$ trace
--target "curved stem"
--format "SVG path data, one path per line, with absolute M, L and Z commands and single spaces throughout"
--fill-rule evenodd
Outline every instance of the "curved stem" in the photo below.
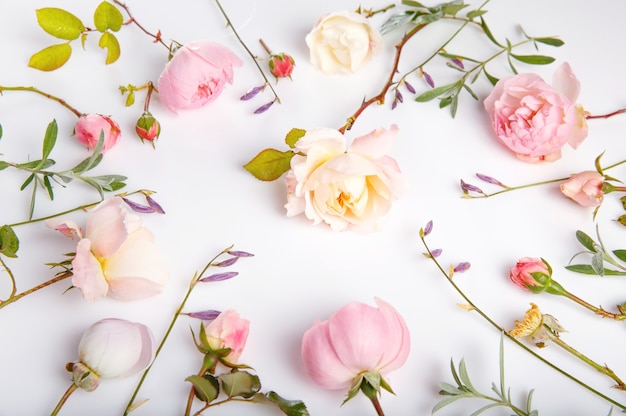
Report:
M 3 91 L 27 91 L 36 93 L 45 97 L 49 99 L 57 102 L 69 110 L 78 117 L 80 117 L 84 114 L 69 104 L 64 100 L 58 97 L 40 90 L 34 87 L 30 86 L 0 86 L 0 96 Z
M 509 340 L 543 363 L 592 393 L 622 410 L 626 411 L 626 405 L 620 403 L 605 395 L 567 372 L 535 352 L 507 332 L 499 325 L 473 303 L 469 298 L 452 279 L 451 277 L 432 254 L 431 250 L 425 240 L 423 230 L 420 230 L 420 238 L 427 251 L 429 258 L 433 261 L 437 268 L 447 279 L 449 283 L 460 296 L 464 299 L 467 304 L 492 326 L 502 333 Z
M 607 311 L 601 307 L 597 307 L 591 304 L 571 293 L 566 291 L 564 296 L 575 302 L 598 315 L 602 316 L 604 318 L 608 318 L 620 321 L 626 319 L 626 314 L 618 314 Z
M 76 384 L 72 383 L 61 398 L 51 414 L 51 416 L 57 416 L 59 412 L 62 407 L 70 396 L 78 387 Z
M 128 23 L 133 23 L 142 31 L 149 36 L 153 38 L 155 43 L 160 43 L 167 48 L 170 49 L 170 47 L 162 40 L 160 31 L 157 32 L 157 34 L 153 34 L 143 27 L 133 16 L 130 12 L 129 8 L 125 4 L 118 0 L 113 0 L 114 3 L 123 8 L 128 15 L 130 20 Z
M 595 119 L 602 118 L 606 119 L 616 115 L 621 114 L 626 112 L 626 108 L 623 108 L 606 114 L 600 115 L 588 115 L 584 118 L 588 119 Z
M 32 288 L 20 293 L 16 295 L 13 295 L 6 299 L 7 300 L 0 301 L 0 309 L 19 300 L 28 295 L 46 287 L 58 282 L 66 279 L 72 276 L 74 274 L 70 271 L 61 274 L 52 279 L 51 279 Z
M 7 274 L 8 274 L 10 282 L 11 289 L 10 291 L 9 298 L 13 297 L 15 294 L 17 290 L 15 278 L 11 270 L 6 264 L 2 258 L 2 256 L 0 256 L 0 264 Z M 2 306 L 2 301 L 0 301 L 0 309 Z
M 477 198 L 485 198 L 497 195 L 516 190 L 538 186 L 548 184 L 560 182 L 567 180 L 570 176 L 562 178 L 554 179 L 538 182 L 522 185 L 511 187 L 507 187 L 504 189 L 492 193 L 486 194 L 488 193 L 483 193 L 479 195 L 475 195 L 463 194 L 462 198 L 476 199 Z
M 382 408 L 378 399 L 379 398 L 375 396 L 370 399 L 375 409 L 378 416 L 384 416 L 384 413 Z

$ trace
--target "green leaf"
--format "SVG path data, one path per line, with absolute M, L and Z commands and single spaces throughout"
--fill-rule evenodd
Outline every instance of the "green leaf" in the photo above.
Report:
M 282 152 L 275 149 L 264 149 L 243 167 L 258 179 L 265 181 L 272 181 L 277 179 L 290 169 L 290 164 L 291 160 L 295 154 L 293 151 L 288 151 Z
M 480 24 L 483 30 L 483 31 L 489 40 L 496 45 L 503 48 L 503 44 L 502 46 L 495 38 L 492 33 L 483 17 L 481 15 L 480 20 Z
M 594 269 L 591 265 L 581 264 L 576 265 L 571 265 L 565 266 L 565 269 L 578 273 L 590 275 L 598 275 Z M 604 268 L 604 276 L 626 276 L 626 272 L 609 269 Z
M 482 70 L 485 75 L 491 84 L 495 86 L 499 79 L 493 76 L 488 73 L 485 66 L 483 66 Z
M 472 20 L 477 17 L 479 17 L 483 15 L 488 12 L 485 10 L 474 10 L 467 12 L 466 17 L 471 20 Z
M 421 94 L 415 98 L 415 101 L 420 102 L 425 102 L 430 101 L 442 95 L 447 94 L 451 92 L 460 88 L 460 81 L 457 82 L 437 87 L 427 91 Z
M 9 225 L 3 225 L 0 229 L 0 253 L 8 257 L 15 258 L 18 256 L 16 254 L 19 248 L 19 240 L 17 236 L 13 230 Z
M 115 32 L 119 31 L 123 24 L 123 16 L 119 9 L 107 1 L 104 1 L 99 4 L 94 13 L 94 21 L 97 31 L 104 32 L 109 29 Z
M 425 7 L 422 3 L 412 0 L 402 0 L 402 4 L 406 6 L 420 8 L 425 8 Z
M 282 412 L 288 416 L 309 416 L 309 413 L 304 403 L 299 400 L 288 400 L 282 397 L 273 391 L 271 391 L 265 394 L 259 394 L 255 395 L 253 401 L 261 403 L 270 403 L 276 405 Z
M 57 38 L 67 40 L 76 40 L 86 29 L 80 19 L 68 11 L 58 8 L 47 7 L 36 10 L 37 21 L 42 29 L 49 34 Z
M 45 187 L 48 193 L 50 200 L 54 200 L 54 195 L 52 186 L 50 182 L 49 175 L 45 175 L 43 178 L 44 187 Z
M 298 140 L 306 134 L 306 130 L 303 129 L 293 128 L 287 133 L 285 140 L 285 142 L 289 147 L 293 149 Z
M 214 377 L 210 375 L 201 376 L 197 375 L 191 375 L 184 380 L 190 382 L 193 386 L 194 392 L 196 397 L 200 400 L 208 404 L 209 403 L 217 398 L 219 394 L 219 385 L 218 380 Z
M 55 146 L 58 132 L 58 127 L 55 119 L 48 124 L 44 138 L 43 143 L 42 162 L 46 160 L 54 147 Z
M 91 169 L 99 164 L 102 159 L 102 154 L 99 154 L 94 160 L 92 157 L 93 155 L 85 159 L 73 168 L 70 170 L 75 174 L 79 174 Z
M 99 47 L 104 49 L 105 47 L 107 50 L 107 55 L 105 63 L 108 65 L 115 62 L 119 58 L 120 54 L 120 47 L 119 43 L 117 39 L 113 34 L 109 32 L 104 32 L 101 36 L 99 40 Z
M 451 16 L 455 16 L 460 10 L 469 6 L 468 4 L 465 4 L 459 1 L 452 1 L 454 2 L 447 3 L 442 5 L 441 10 L 446 14 Z
M 71 46 L 66 43 L 58 44 L 47 47 L 39 51 L 32 55 L 27 66 L 44 71 L 50 71 L 58 69 L 68 61 L 72 52 Z
M 392 31 L 407 24 L 411 21 L 415 14 L 414 12 L 406 11 L 407 12 L 395 14 L 389 17 L 389 19 L 384 22 L 381 27 L 380 31 L 381 35 L 383 35 Z
M 529 64 L 540 65 L 544 65 L 549 64 L 555 61 L 555 58 L 549 56 L 539 55 L 520 55 L 510 54 L 510 56 L 519 61 Z
M 576 234 L 576 238 L 580 244 L 590 251 L 595 253 L 596 251 L 596 246 L 597 246 L 594 240 L 588 235 L 582 231 L 581 230 L 577 230 L 575 236 Z
M 40 159 L 28 162 L 17 164 L 16 166 L 21 169 L 46 169 L 54 165 L 55 161 L 51 159 L 47 159 L 44 161 Z
M 626 262 L 626 250 L 622 249 L 618 249 L 620 250 L 614 250 L 613 253 L 618 259 L 624 262 Z
M 119 189 L 124 186 L 125 186 L 124 181 L 127 180 L 127 177 L 119 175 L 103 175 L 99 176 L 88 177 L 90 181 L 89 184 L 96 183 L 105 191 L 111 191 Z M 117 189 L 113 189 L 114 184 L 122 184 Z M 83 180 L 86 178 L 78 176 L 79 179 Z
M 218 378 L 221 382 L 224 393 L 229 397 L 237 397 L 250 398 L 261 389 L 261 384 L 258 376 L 252 374 L 246 371 L 234 371 L 230 373 L 221 374 Z
M 0 170 L 3 170 L 10 166 L 10 164 L 4 161 L 0 161 Z
M 595 272 L 600 276 L 604 276 L 604 265 L 603 260 L 602 253 L 598 252 L 599 253 L 596 253 L 592 256 L 591 265 Z
M 552 46 L 559 47 L 565 44 L 564 43 L 561 39 L 550 37 L 542 37 L 540 38 L 533 38 L 534 41 Z
M 3 130 L 2 131 L 2 126 L 0 123 L 0 140 L 2 138 Z
M 35 177 L 35 175 L 33 172 L 23 183 L 20 188 L 21 192 L 22 191 L 32 182 Z

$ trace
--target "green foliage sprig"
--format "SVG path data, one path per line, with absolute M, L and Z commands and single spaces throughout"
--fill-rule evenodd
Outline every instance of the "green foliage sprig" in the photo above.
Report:
M 570 261 L 570 263 L 578 256 L 587 254 L 591 256 L 591 261 L 587 264 L 570 264 L 564 268 L 574 272 L 591 275 L 606 276 L 626 276 L 626 249 L 620 249 L 609 251 L 605 246 L 600 237 L 598 226 L 596 227 L 597 242 L 587 234 L 580 230 L 576 230 L 576 240 L 586 249 L 575 254 Z M 620 307 L 620 313 L 626 313 L 626 303 Z M 607 263 L 614 268 L 604 266 Z

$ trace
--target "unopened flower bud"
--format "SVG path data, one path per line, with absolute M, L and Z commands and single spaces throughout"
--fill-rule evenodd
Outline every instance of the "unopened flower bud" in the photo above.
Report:
M 68 363 L 66 367 L 67 370 L 72 373 L 72 379 L 74 384 L 81 389 L 88 391 L 93 391 L 99 386 L 100 376 L 93 371 L 87 366 L 80 362 L 75 363 Z
M 282 53 L 278 54 L 271 54 L 269 61 L 269 67 L 270 71 L 276 78 L 291 77 L 292 72 L 295 65 L 294 59 L 289 55 Z
M 145 111 L 137 121 L 135 128 L 137 134 L 142 141 L 146 140 L 152 142 L 158 138 L 161 131 L 160 124 L 149 111 Z

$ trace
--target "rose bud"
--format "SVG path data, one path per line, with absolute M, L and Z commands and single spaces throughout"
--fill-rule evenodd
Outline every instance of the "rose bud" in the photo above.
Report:
M 145 111 L 137 121 L 136 123 L 135 130 L 142 142 L 145 140 L 152 142 L 158 138 L 160 134 L 161 130 L 160 124 L 149 111 Z
M 282 53 L 278 54 L 271 54 L 269 61 L 269 68 L 271 73 L 277 78 L 289 77 L 290 78 L 295 65 L 294 59 L 289 55 Z
M 249 331 L 249 321 L 241 317 L 237 311 L 231 309 L 221 313 L 204 328 L 204 337 L 201 341 L 202 345 L 215 352 L 221 350 L 230 349 L 230 351 L 223 359 L 230 363 L 236 363 L 244 348 L 246 343 Z
M 549 264 L 542 259 L 537 258 L 525 257 L 520 259 L 510 271 L 510 278 L 513 283 L 522 288 L 530 291 L 534 293 L 538 293 L 545 292 L 557 295 L 563 295 L 567 292 L 561 285 L 552 279 L 552 270 Z
M 603 201 L 603 192 L 604 176 L 596 171 L 584 171 L 573 175 L 559 186 L 563 194 L 577 203 L 582 206 L 589 207 L 593 207 L 600 206 Z
M 86 146 L 90 149 L 94 149 L 97 145 L 102 132 L 104 139 L 101 152 L 104 153 L 111 148 L 116 145 L 121 135 L 121 130 L 118 124 L 111 118 L 107 116 L 98 114 L 85 114 L 80 117 L 75 126 L 74 131 L 77 140 L 82 144 Z

